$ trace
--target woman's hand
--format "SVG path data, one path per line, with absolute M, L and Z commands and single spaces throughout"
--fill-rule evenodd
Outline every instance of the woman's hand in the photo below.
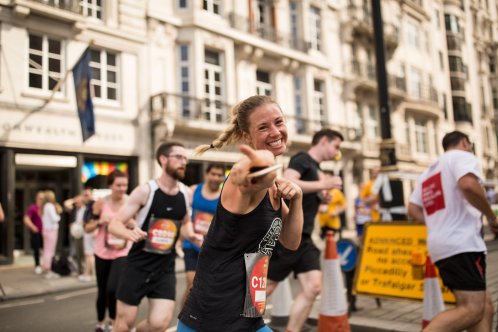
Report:
M 243 159 L 236 163 L 232 169 L 231 173 L 231 177 L 234 184 L 240 187 L 240 190 L 246 192 L 246 191 L 259 190 L 270 187 L 272 182 L 276 176 L 276 171 L 271 172 L 263 176 L 255 177 L 250 179 L 247 177 L 253 168 L 265 168 L 273 165 L 275 161 L 275 158 L 271 152 L 267 150 L 255 150 L 246 145 L 242 144 L 240 147 L 240 151 L 245 155 Z
M 298 199 L 301 199 L 303 194 L 301 189 L 298 185 L 291 181 L 282 177 L 281 179 L 276 179 L 275 182 L 276 189 L 274 194 L 276 199 L 281 198 L 287 200 L 294 201 Z

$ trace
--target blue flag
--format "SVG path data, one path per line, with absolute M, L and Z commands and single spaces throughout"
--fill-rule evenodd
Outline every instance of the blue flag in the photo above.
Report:
M 90 83 L 92 78 L 90 64 L 91 53 L 89 48 L 87 48 L 73 69 L 73 74 L 74 82 L 78 113 L 82 130 L 83 142 L 95 134 L 95 123 L 92 98 L 91 96 Z

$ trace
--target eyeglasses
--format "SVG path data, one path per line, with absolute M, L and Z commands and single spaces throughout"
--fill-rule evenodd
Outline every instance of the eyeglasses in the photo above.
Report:
M 167 157 L 171 157 L 176 159 L 179 160 L 185 161 L 187 164 L 189 160 L 188 159 L 186 156 L 178 154 L 169 154 L 171 155 L 167 155 Z

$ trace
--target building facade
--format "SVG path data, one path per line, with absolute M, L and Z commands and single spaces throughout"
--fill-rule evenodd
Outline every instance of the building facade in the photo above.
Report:
M 179 140 L 191 151 L 199 144 L 208 143 L 225 128 L 231 106 L 252 94 L 266 94 L 278 101 L 288 120 L 290 149 L 279 161 L 285 164 L 294 152 L 307 149 L 316 130 L 327 127 L 341 131 L 345 136 L 342 161 L 324 163 L 323 167 L 343 176 L 346 197 L 350 203 L 357 194 L 359 184 L 367 178 L 369 169 L 379 165 L 380 132 L 371 6 L 368 0 L 82 0 L 0 0 L 0 198 L 9 218 L 0 228 L 0 257 L 6 262 L 12 261 L 12 251 L 27 246 L 22 223 L 23 210 L 39 188 L 54 188 L 62 200 L 78 192 L 88 178 L 88 169 L 92 175 L 104 175 L 111 165 L 125 165 L 129 172 L 132 186 L 141 183 L 158 172 L 153 155 L 154 148 L 163 140 Z M 469 133 L 487 179 L 497 179 L 497 139 L 498 79 L 496 65 L 498 33 L 497 1 L 451 0 L 382 0 L 392 128 L 400 172 L 418 174 L 443 151 L 439 144 L 444 133 L 456 129 Z M 82 142 L 71 74 L 47 105 L 54 86 L 76 62 L 85 48 L 90 46 L 97 134 Z M 234 163 L 240 156 L 235 149 L 191 156 L 186 182 L 197 182 L 207 161 Z M 405 198 L 411 189 L 411 181 L 404 180 Z M 351 221 L 353 214 L 351 202 L 348 213 Z

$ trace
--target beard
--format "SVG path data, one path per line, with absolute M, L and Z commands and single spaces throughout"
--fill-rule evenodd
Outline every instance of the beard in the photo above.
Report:
M 185 169 L 181 168 L 177 168 L 177 169 L 171 167 L 167 164 L 165 168 L 165 170 L 166 174 L 167 174 L 176 180 L 183 180 L 185 176 Z

